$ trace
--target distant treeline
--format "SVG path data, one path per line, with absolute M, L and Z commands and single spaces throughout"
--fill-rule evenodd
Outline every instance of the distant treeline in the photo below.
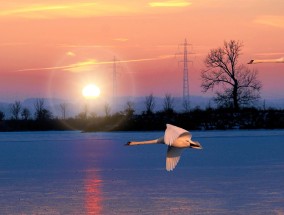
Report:
M 0 120 L 0 131 L 33 131 L 56 130 L 79 130 L 88 132 L 93 131 L 145 131 L 164 130 L 166 122 L 167 123 L 173 124 L 189 130 L 203 130 L 226 129 L 279 129 L 284 128 L 284 110 L 274 109 L 261 110 L 256 108 L 243 108 L 237 111 L 231 108 L 211 108 L 201 109 L 197 107 L 195 109 L 182 113 L 178 113 L 170 109 L 170 110 L 153 113 L 154 112 L 144 112 L 138 115 L 134 114 L 134 110 L 130 109 L 111 115 L 86 117 L 86 116 L 64 119 L 53 118 L 48 115 L 47 117 L 32 119 L 16 119 Z
M 22 106 L 21 101 L 16 101 L 10 105 L 10 119 L 5 118 L 5 113 L 0 110 L 0 131 L 24 131 L 47 130 L 70 130 L 72 129 L 86 131 L 130 131 L 165 130 L 165 123 L 171 123 L 189 130 L 193 130 L 202 129 L 206 130 L 217 129 L 269 129 L 284 128 L 284 110 L 274 109 L 266 109 L 264 104 L 262 109 L 254 107 L 256 101 L 260 100 L 260 93 L 262 85 L 257 76 L 257 71 L 240 62 L 239 59 L 243 45 L 241 41 L 232 40 L 224 42 L 223 46 L 213 49 L 211 49 L 204 61 L 204 67 L 201 71 L 201 86 L 203 93 L 212 90 L 215 95 L 213 100 L 217 107 L 212 108 L 209 102 L 207 109 L 192 108 L 188 98 L 184 93 L 183 100 L 184 112 L 175 112 L 176 101 L 170 94 L 166 94 L 164 98 L 162 110 L 155 112 L 156 100 L 153 94 L 146 96 L 144 101 L 145 109 L 141 114 L 135 114 L 134 103 L 129 100 L 126 104 L 125 109 L 117 113 L 112 114 L 111 107 L 106 103 L 104 107 L 104 116 L 99 116 L 91 112 L 86 105 L 83 111 L 73 118 L 67 118 L 68 106 L 65 102 L 59 105 L 59 109 L 61 114 L 60 118 L 54 116 L 52 112 L 45 107 L 45 99 L 37 99 L 34 104 L 34 110 L 33 114 L 28 108 Z

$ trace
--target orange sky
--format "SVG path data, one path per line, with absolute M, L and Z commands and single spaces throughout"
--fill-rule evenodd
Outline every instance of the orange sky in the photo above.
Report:
M 224 40 L 234 39 L 242 41 L 244 45 L 241 60 L 244 64 L 254 58 L 278 58 L 284 56 L 284 0 L 241 0 L 237 1 L 225 0 L 193 0 L 151 1 L 143 0 L 137 1 L 91 0 L 36 0 L 16 0 L 1 2 L 0 19 L 0 71 L 1 75 L 0 84 L 0 101 L 8 100 L 12 101 L 32 97 L 51 97 L 71 99 L 80 97 L 82 87 L 91 82 L 96 83 L 101 89 L 102 97 L 110 97 L 112 93 L 112 61 L 114 56 L 121 62 L 117 62 L 117 95 L 122 96 L 144 96 L 152 93 L 156 96 L 164 96 L 166 92 L 176 96 L 182 96 L 182 64 L 177 63 L 183 58 L 174 55 L 184 50 L 178 45 L 183 43 L 185 38 L 193 45 L 188 48 L 195 54 L 189 55 L 192 61 L 189 65 L 189 87 L 191 95 L 202 95 L 200 85 L 200 71 L 203 66 L 203 59 L 210 49 L 221 46 Z M 248 65 L 259 70 L 259 79 L 263 82 L 262 97 L 283 97 L 284 87 L 284 64 Z

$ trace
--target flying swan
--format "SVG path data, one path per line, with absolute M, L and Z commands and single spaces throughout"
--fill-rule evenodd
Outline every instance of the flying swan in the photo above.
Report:
M 145 141 L 132 141 L 127 143 L 126 145 L 130 146 L 146 144 L 164 144 L 168 145 L 168 147 L 166 159 L 166 169 L 167 171 L 171 171 L 175 168 L 179 161 L 182 153 L 186 148 L 202 149 L 202 147 L 199 142 L 193 141 L 191 139 L 192 136 L 189 131 L 183 129 L 176 126 L 170 124 L 166 124 L 166 128 L 164 136 L 157 139 Z
M 283 58 L 275 59 L 270 59 L 256 60 L 251 60 L 247 63 L 249 64 L 264 63 L 284 63 L 284 56 Z

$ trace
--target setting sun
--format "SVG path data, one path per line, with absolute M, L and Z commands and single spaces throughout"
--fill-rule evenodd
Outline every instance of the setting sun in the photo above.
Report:
M 97 97 L 100 95 L 100 89 L 94 84 L 88 84 L 90 85 L 86 85 L 82 90 L 82 94 L 85 98 L 89 99 Z

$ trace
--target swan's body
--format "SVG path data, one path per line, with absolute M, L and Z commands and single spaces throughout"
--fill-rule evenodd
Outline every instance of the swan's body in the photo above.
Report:
M 284 56 L 283 58 L 275 59 L 268 59 L 256 60 L 252 60 L 249 62 L 247 63 L 249 64 L 264 63 L 284 63 Z
M 192 135 L 187 131 L 183 129 L 173 125 L 167 124 L 167 128 L 165 132 L 164 136 L 157 139 L 145 141 L 136 141 L 128 142 L 127 145 L 132 146 L 136 145 L 153 144 L 158 144 L 160 143 L 168 145 L 167 155 L 166 162 L 166 168 L 168 171 L 172 171 L 176 166 L 184 149 L 189 148 L 202 149 L 202 148 L 199 142 L 193 141 L 191 139 Z

